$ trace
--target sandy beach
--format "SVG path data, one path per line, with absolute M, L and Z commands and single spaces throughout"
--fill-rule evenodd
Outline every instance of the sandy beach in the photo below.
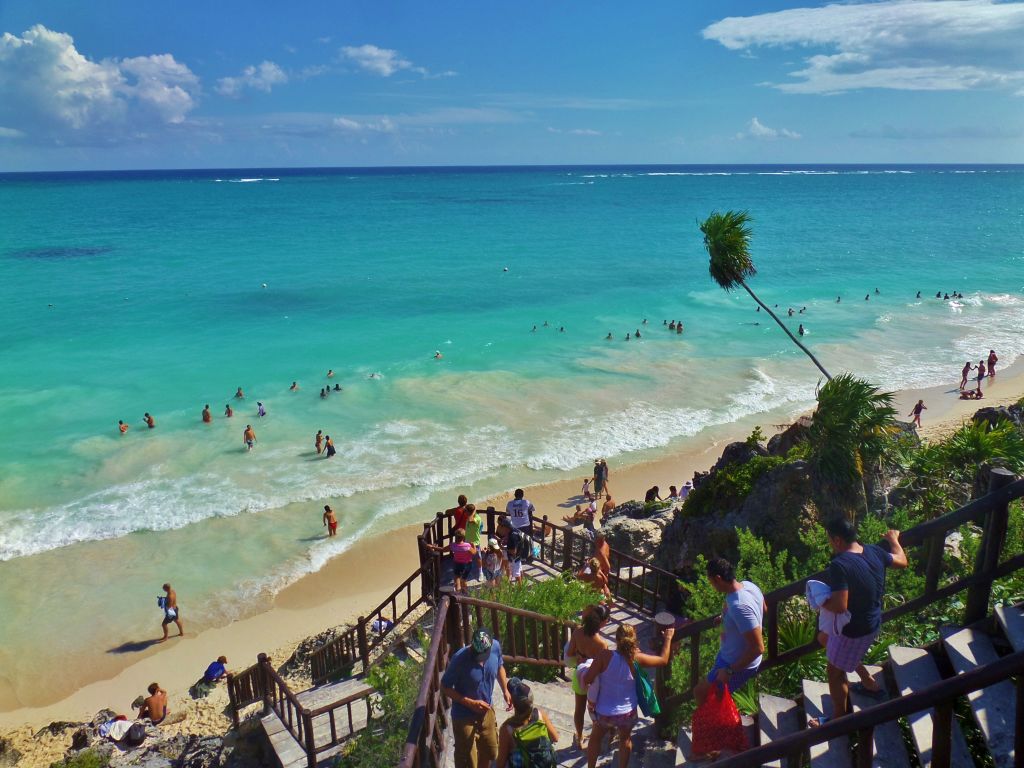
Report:
M 258 652 L 268 652 L 275 661 L 282 662 L 299 641 L 326 628 L 350 621 L 379 603 L 414 569 L 417 558 L 415 538 L 423 526 L 414 525 L 362 540 L 359 545 L 330 561 L 325 567 L 284 589 L 258 615 L 147 648 L 125 659 L 123 667 L 113 676 L 91 678 L 88 654 L 68 660 L 68 689 L 50 704 L 25 708 L 14 701 L 1 699 L 0 728 L 23 744 L 30 732 L 54 720 L 86 720 L 104 706 L 128 714 L 130 702 L 154 680 L 169 692 L 172 709 L 186 713 L 185 721 L 173 727 L 189 732 L 221 728 L 228 723 L 222 712 L 226 696 L 222 688 L 217 695 L 225 698 L 191 702 L 186 691 L 211 661 L 221 654 L 228 656 L 230 669 L 240 670 L 255 662 Z M 665 492 L 670 484 L 677 485 L 713 464 L 725 443 L 746 437 L 756 424 L 769 436 L 794 414 L 767 412 L 728 425 L 710 434 L 702 434 L 687 441 L 685 451 L 671 451 L 653 460 L 618 469 L 613 462 L 609 484 L 616 502 L 640 497 L 655 483 Z M 985 398 L 979 402 L 958 400 L 956 386 L 944 385 L 896 393 L 895 404 L 901 419 L 910 420 L 906 415 L 919 398 L 926 402 L 921 435 L 934 438 L 954 429 L 979 408 L 1016 402 L 1024 393 L 1024 359 L 984 384 Z M 578 502 L 584 470 L 553 483 L 529 487 L 526 494 L 541 514 L 557 520 Z M 47 762 L 64 749 L 61 745 L 47 747 L 45 740 L 23 748 L 35 751 L 26 757 L 31 765 Z M 477 504 L 503 507 L 510 493 Z

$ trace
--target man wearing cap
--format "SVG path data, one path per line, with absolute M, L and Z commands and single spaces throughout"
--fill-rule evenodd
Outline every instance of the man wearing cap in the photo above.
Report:
M 491 703 L 495 679 L 500 684 L 507 711 L 513 709 L 500 644 L 484 629 L 478 629 L 474 632 L 471 644 L 462 648 L 452 656 L 441 680 L 442 691 L 452 702 L 451 716 L 453 724 L 455 768 L 489 768 L 498 755 L 498 738 L 495 713 Z

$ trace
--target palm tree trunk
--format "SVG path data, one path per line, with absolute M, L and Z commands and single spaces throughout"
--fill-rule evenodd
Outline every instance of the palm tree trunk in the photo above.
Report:
M 739 282 L 754 300 L 760 306 L 770 315 L 789 337 L 810 359 L 828 380 L 833 379 L 827 371 L 814 355 L 798 339 L 772 310 L 767 305 L 763 303 L 744 281 L 740 280 Z

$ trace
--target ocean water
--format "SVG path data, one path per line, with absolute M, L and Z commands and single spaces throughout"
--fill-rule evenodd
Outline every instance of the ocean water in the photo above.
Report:
M 210 626 L 257 609 L 266 597 L 369 534 L 421 519 L 465 488 L 481 496 L 588 467 L 598 454 L 621 466 L 753 413 L 810 406 L 818 372 L 743 291 L 727 294 L 711 281 L 697 223 L 714 209 L 747 208 L 754 217 L 755 290 L 767 304 L 807 310 L 788 319 L 833 373 L 850 369 L 889 389 L 956 381 L 961 365 L 996 348 L 1005 367 L 1024 351 L 1024 166 L 703 167 L 293 170 L 0 175 L 0 617 L 0 691 L 26 699 L 18 673 L 42 658 L 152 633 L 160 583 L 174 581 L 193 626 Z M 340 511 L 342 535 L 325 542 L 319 521 L 324 502 Z M 334 437 L 339 456 L 323 461 L 311 450 L 317 428 Z M 251 454 L 241 444 L 244 425 L 253 424 L 260 442 Z M 329 368 L 344 391 L 319 398 Z M 681 318 L 686 334 L 669 333 L 661 323 Z M 935 291 L 964 293 L 962 302 L 936 300 Z M 199 411 L 209 403 L 215 422 L 202 425 Z M 146 410 L 157 420 L 152 431 L 141 422 Z M 264 402 L 268 417 L 256 418 L 256 400 Z M 116 611 L 107 591 L 117 584 Z

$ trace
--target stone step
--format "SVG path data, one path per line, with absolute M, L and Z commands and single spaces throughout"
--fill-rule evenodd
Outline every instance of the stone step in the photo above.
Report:
M 889 654 L 892 665 L 892 672 L 900 695 L 906 695 L 925 688 L 941 681 L 942 677 L 935 662 L 926 650 L 896 646 L 889 646 Z M 929 709 L 910 715 L 907 719 L 921 768 L 930 768 L 932 761 L 933 736 L 935 720 L 935 709 Z M 955 766 L 970 766 L 974 764 L 960 728 L 954 719 L 952 723 L 951 746 L 951 764 Z
M 1009 768 L 1015 764 L 1015 752 L 1014 748 L 1016 708 L 1015 686 L 1008 680 L 1004 680 L 983 689 L 974 691 L 967 695 L 973 715 L 984 737 L 997 768 Z M 971 629 L 961 629 L 945 636 L 942 643 L 956 673 L 962 674 L 983 665 L 995 662 L 999 657 L 988 635 Z
M 759 743 L 763 745 L 803 729 L 803 714 L 797 702 L 787 699 L 761 693 L 759 697 L 759 706 L 760 710 L 757 718 L 759 733 Z M 786 759 L 778 759 L 765 764 L 774 768 L 788 768 L 799 765 L 800 760 L 793 761 Z
M 873 746 L 872 768 L 911 768 L 901 729 L 896 721 L 889 721 L 874 727 L 872 736 Z M 884 673 L 881 667 L 870 666 L 866 667 L 873 679 L 882 689 L 878 696 L 854 689 L 861 681 L 856 673 L 849 673 L 851 703 L 854 711 L 860 711 L 889 700 Z
M 845 735 L 826 742 L 810 746 L 810 768 L 852 768 L 852 763 L 849 740 Z M 825 716 L 831 717 L 833 712 L 828 686 L 817 681 L 802 680 L 802 686 L 804 701 L 804 710 L 807 718 L 821 718 Z
M 1019 652 L 1024 650 L 1024 602 L 1015 606 L 1001 605 L 995 608 L 996 619 L 1002 631 L 1009 641 L 1014 651 Z
M 689 725 L 681 727 L 677 737 L 674 765 L 678 768 L 684 766 L 709 765 L 708 757 L 700 757 L 694 758 L 692 754 L 692 731 Z M 751 747 L 758 746 L 758 726 L 756 720 L 749 716 L 741 715 L 747 740 L 747 744 Z

